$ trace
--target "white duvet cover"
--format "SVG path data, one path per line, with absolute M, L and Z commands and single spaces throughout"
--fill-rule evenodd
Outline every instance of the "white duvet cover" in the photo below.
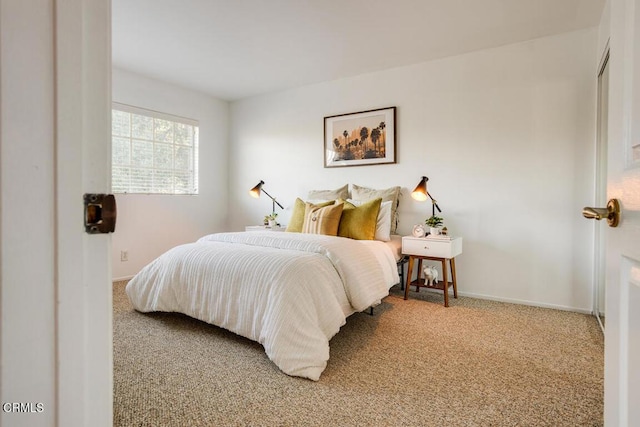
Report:
M 284 372 L 290 375 L 318 380 L 329 359 L 329 341 L 345 323 L 347 316 L 379 303 L 399 279 L 393 252 L 381 241 L 358 241 L 339 237 L 283 232 L 244 232 L 207 235 L 194 243 L 182 245 L 170 250 L 149 264 L 128 283 L 126 291 L 135 309 L 142 312 L 160 311 L 181 313 L 224 328 L 262 344 L 269 358 Z

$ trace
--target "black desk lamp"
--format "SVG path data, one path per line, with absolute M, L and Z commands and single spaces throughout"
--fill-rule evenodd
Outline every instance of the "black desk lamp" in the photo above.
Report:
M 268 196 L 272 201 L 272 214 L 276 213 L 275 212 L 275 206 L 277 205 L 282 209 L 284 210 L 284 207 L 278 202 L 277 202 L 275 198 L 270 195 L 263 189 L 264 181 L 260 180 L 260 182 L 254 187 L 250 190 L 250 195 L 256 198 L 259 198 L 261 193 L 262 192 Z
M 412 198 L 419 201 L 426 201 L 428 197 L 431 200 L 432 204 L 432 216 L 435 216 L 435 210 L 437 209 L 440 214 L 441 210 L 438 205 L 436 200 L 430 195 L 427 189 L 427 185 L 428 177 L 423 176 L 421 180 L 417 186 L 411 194 Z

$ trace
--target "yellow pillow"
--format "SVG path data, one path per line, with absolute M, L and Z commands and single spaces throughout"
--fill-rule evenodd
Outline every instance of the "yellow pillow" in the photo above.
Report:
M 391 210 L 391 233 L 394 234 L 397 228 L 398 218 L 397 210 L 399 203 L 399 198 L 401 195 L 401 187 L 397 186 L 382 190 L 377 190 L 359 186 L 355 184 L 352 184 L 352 199 L 360 201 L 368 201 L 376 198 L 381 197 L 383 201 L 392 201 Z
M 305 203 L 305 215 L 302 233 L 313 234 L 319 234 L 336 236 L 337 234 L 344 203 L 338 203 L 322 207 L 314 205 L 310 203 Z
M 286 229 L 287 232 L 302 232 L 305 214 L 305 202 L 298 197 L 295 202 L 292 214 Z M 325 202 L 314 205 L 317 206 L 322 207 L 334 204 L 334 200 Z
M 350 238 L 358 240 L 374 240 L 377 223 L 377 217 L 381 206 L 382 198 L 377 198 L 358 206 L 345 202 L 338 230 L 338 236 Z

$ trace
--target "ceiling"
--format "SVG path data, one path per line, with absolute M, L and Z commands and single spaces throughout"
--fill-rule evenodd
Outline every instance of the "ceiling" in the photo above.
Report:
M 605 0 L 280 0 L 112 0 L 113 63 L 116 67 L 203 92 L 224 100 L 235 100 L 264 93 L 401 66 L 595 26 L 599 21 Z

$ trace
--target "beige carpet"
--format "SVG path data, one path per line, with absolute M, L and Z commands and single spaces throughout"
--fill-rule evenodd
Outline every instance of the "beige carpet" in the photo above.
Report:
M 603 338 L 594 316 L 466 298 L 451 299 L 451 308 L 443 308 L 441 294 L 421 292 L 405 302 L 396 287 L 374 314 L 355 313 L 331 341 L 331 359 L 319 382 L 290 377 L 282 373 L 267 357 L 260 345 L 217 327 L 177 314 L 160 313 L 142 314 L 132 310 L 121 283 L 114 284 L 114 426 L 529 426 L 603 426 Z

